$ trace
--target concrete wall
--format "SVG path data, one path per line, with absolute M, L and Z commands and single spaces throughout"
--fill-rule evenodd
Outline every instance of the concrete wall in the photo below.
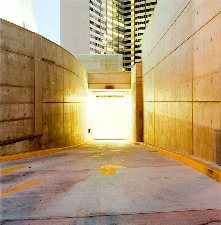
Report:
M 89 54 L 87 55 L 74 55 L 76 59 L 80 62 L 89 73 L 97 73 L 116 72 L 122 72 L 123 66 L 123 55 L 121 54 L 95 54 L 91 55 Z
M 68 52 L 64 49 L 50 41 L 38 35 L 20 27 L 0 19 L 0 133 L 1 155 L 7 155 L 36 150 L 73 145 L 92 139 L 88 133 L 87 118 L 87 109 L 89 93 L 87 80 L 88 76 L 86 71 L 76 59 Z
M 128 139 L 133 142 L 142 142 L 143 140 L 143 112 L 142 91 L 142 64 L 137 62 L 131 72 L 131 90 L 130 94 L 129 113 L 129 123 L 130 125 L 128 131 Z
M 221 0 L 215 0 L 210 1 L 204 0 L 159 0 L 157 7 L 155 9 L 153 17 L 148 25 L 142 40 L 143 46 L 143 90 L 144 94 L 143 98 L 144 112 L 144 142 L 157 146 L 174 150 L 184 153 L 195 155 L 209 161 L 215 162 L 221 165 L 220 151 L 221 141 L 220 137 L 221 123 L 221 12 Z

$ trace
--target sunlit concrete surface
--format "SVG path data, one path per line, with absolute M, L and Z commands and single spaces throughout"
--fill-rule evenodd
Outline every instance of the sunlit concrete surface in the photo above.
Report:
M 8 225 L 47 224 L 54 225 L 58 224 L 77 225 L 85 224 L 98 225 L 132 225 L 139 224 L 162 225 L 200 225 L 204 224 L 217 225 L 221 223 L 221 184 L 186 165 L 166 156 L 138 145 L 133 145 L 126 141 L 95 141 L 75 149 L 57 153 L 5 162 L 1 162 L 1 224 Z M 116 172 L 104 173 L 104 168 L 111 168 Z

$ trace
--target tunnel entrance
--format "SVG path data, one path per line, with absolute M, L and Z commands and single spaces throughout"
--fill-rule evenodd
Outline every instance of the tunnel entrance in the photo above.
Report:
M 128 121 L 128 95 L 122 95 L 122 92 L 121 95 L 96 95 L 92 97 L 93 115 L 93 139 L 113 139 L 111 140 L 116 139 L 114 140 L 121 139 L 127 139 L 127 135 L 128 127 L 127 129 Z

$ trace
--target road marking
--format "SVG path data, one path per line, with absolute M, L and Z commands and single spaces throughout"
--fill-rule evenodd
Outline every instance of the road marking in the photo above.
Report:
M 103 171 L 102 170 L 102 175 L 110 175 L 115 174 L 115 169 L 118 168 L 125 168 L 127 167 L 123 167 L 109 164 L 107 165 L 95 168 L 93 169 L 102 169 Z
M 18 167 L 12 168 L 0 170 L 0 174 L 11 173 L 15 172 L 15 170 L 28 167 L 29 166 L 22 166 Z
M 53 153 L 69 150 L 73 150 L 72 149 L 82 145 L 88 144 L 90 142 L 94 140 L 92 138 L 92 140 L 78 144 L 73 146 L 58 148 L 45 150 L 41 150 L 37 151 L 29 152 L 13 155 L 5 156 L 1 156 L 0 158 L 0 162 L 5 161 L 7 161 L 12 160 L 25 158 L 30 157 L 43 155 Z
M 107 151 L 100 153 L 90 156 L 91 157 L 100 157 L 105 156 L 109 154 L 117 152 L 121 152 L 123 150 L 110 150 L 112 151 Z
M 3 195 L 0 195 L 0 198 L 2 198 L 6 196 L 21 190 L 37 184 L 42 182 L 46 180 L 39 180 L 41 181 L 36 180 L 32 180 L 32 181 L 27 182 L 23 184 L 17 186 L 6 190 L 0 192 Z
M 2 191 L 0 193 L 3 193 L 16 189 L 25 185 L 27 185 L 36 181 L 38 181 L 36 179 L 25 183 L 12 188 Z

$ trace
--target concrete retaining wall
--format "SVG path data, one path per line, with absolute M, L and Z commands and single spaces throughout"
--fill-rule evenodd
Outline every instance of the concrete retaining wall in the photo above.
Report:
M 0 22 L 0 131 L 1 155 L 7 155 L 43 149 L 74 145 L 91 139 L 91 134 L 88 134 L 87 118 L 88 92 L 88 75 L 86 71 L 74 57 L 64 49 L 50 41 L 36 34 L 1 19 Z
M 160 147 L 171 149 L 184 153 L 191 154 L 216 163 L 221 165 L 220 133 L 221 127 L 221 17 L 221 0 L 215 0 L 210 1 L 204 0 L 159 0 L 151 20 L 147 27 L 143 37 L 143 94 L 144 118 L 144 142 Z

